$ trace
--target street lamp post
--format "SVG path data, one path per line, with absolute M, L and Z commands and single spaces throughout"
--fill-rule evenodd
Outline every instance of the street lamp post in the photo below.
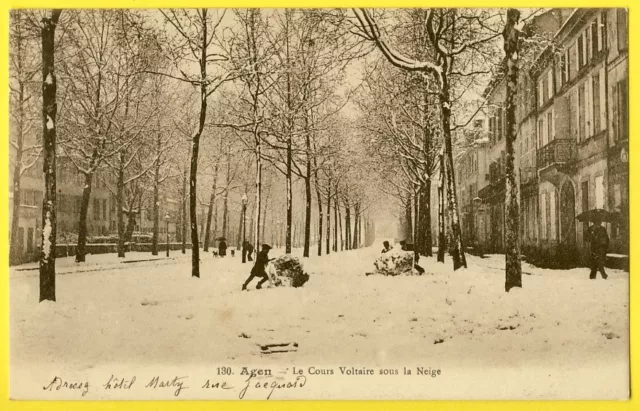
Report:
M 247 204 L 248 200 L 245 192 L 242 197 L 242 263 L 246 263 L 246 249 L 245 245 L 246 239 L 246 212 Z
M 170 217 L 168 213 L 165 215 L 166 229 L 166 257 L 169 257 L 169 245 L 170 247 L 169 238 L 169 223 Z

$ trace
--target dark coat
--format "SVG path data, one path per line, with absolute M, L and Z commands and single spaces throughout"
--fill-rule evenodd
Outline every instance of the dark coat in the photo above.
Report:
M 269 261 L 270 261 L 268 255 L 268 251 L 262 250 L 257 255 L 257 257 L 254 265 L 251 271 L 252 274 L 258 274 L 265 275 L 266 273 L 265 268 Z
M 587 231 L 587 240 L 590 244 L 590 249 L 592 253 L 597 254 L 606 254 L 609 247 L 609 239 L 606 228 L 600 225 L 591 225 Z

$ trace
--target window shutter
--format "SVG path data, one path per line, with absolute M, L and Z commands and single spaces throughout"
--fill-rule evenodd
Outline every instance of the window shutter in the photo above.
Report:
M 591 54 L 592 49 L 591 48 L 592 38 L 591 34 L 590 25 L 587 25 L 587 29 L 585 31 L 586 42 L 585 43 L 586 47 L 586 51 L 585 56 L 586 57 L 585 62 L 589 62 L 593 56 Z
M 580 143 L 580 132 L 579 130 L 580 126 L 580 122 L 579 120 L 580 116 L 579 95 L 579 90 L 578 92 L 579 87 L 575 87 L 574 89 L 573 98 L 574 101 L 572 105 L 575 109 L 575 124 L 574 131 L 576 136 L 576 140 Z
M 602 14 L 597 15 L 597 25 L 599 32 L 599 33 L 597 41 L 597 50 L 600 51 L 602 50 L 602 45 L 603 47 L 602 40 L 602 33 L 603 29 L 602 18 Z
M 548 89 L 548 98 L 550 98 L 554 95 L 553 84 L 553 69 L 550 69 L 548 72 L 547 80 L 548 84 L 547 83 Z
M 611 131 L 615 142 L 619 139 L 619 133 L 617 121 L 618 117 L 618 89 L 616 83 L 612 87 L 612 114 L 611 123 L 612 129 Z
M 551 113 L 551 117 L 552 125 L 551 130 L 552 128 L 552 136 L 550 137 L 550 141 L 551 140 L 556 138 L 556 126 L 555 115 L 555 111 L 552 107 Z
M 605 82 L 605 69 L 603 65 L 599 72 L 599 97 L 600 103 L 599 101 L 600 114 L 599 112 L 600 118 L 600 129 L 605 130 L 607 125 L 606 124 L 606 104 L 605 95 L 606 91 Z
M 591 106 L 592 100 L 591 93 L 592 83 L 591 78 L 592 77 L 588 76 L 584 84 L 585 88 L 584 104 L 585 114 L 585 129 L 586 127 L 585 134 L 586 138 L 591 137 L 592 133 L 592 125 L 593 123 L 591 118 L 593 112 Z

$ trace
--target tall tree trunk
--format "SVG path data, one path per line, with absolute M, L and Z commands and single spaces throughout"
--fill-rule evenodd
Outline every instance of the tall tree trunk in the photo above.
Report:
M 307 159 L 307 174 L 305 178 L 305 213 L 304 236 L 303 257 L 309 257 L 310 252 L 311 230 L 311 204 L 312 200 L 311 185 L 311 170 L 310 172 L 311 162 L 309 156 Z
M 24 82 L 19 80 L 19 118 L 17 134 L 17 146 L 13 177 L 13 202 L 10 241 L 10 256 L 9 260 L 10 266 L 19 263 L 21 257 L 22 243 L 18 242 L 19 225 L 21 206 L 21 184 L 22 160 L 24 145 L 24 125 L 25 121 L 24 106 Z M 21 53 L 21 50 L 16 51 Z
M 337 184 L 335 190 L 335 195 L 336 197 L 334 203 L 334 226 L 333 251 L 336 252 L 338 251 L 338 212 L 337 214 L 338 206 L 338 196 L 337 198 L 338 191 Z
M 39 267 L 39 301 L 47 300 L 56 301 L 55 286 L 55 254 L 57 222 L 56 217 L 57 200 L 56 195 L 56 119 L 57 110 L 56 95 L 56 80 L 54 64 L 54 47 L 55 31 L 61 10 L 52 10 L 51 17 L 42 18 L 41 38 L 42 42 L 42 115 L 44 160 L 43 158 L 44 189 L 42 215 L 42 246 Z
M 445 192 L 444 194 L 446 175 L 446 166 L 443 153 L 439 154 L 440 173 L 438 185 L 438 252 L 437 261 L 444 263 L 446 245 L 445 222 Z
M 360 213 L 360 203 L 359 201 L 355 203 L 354 217 L 354 221 L 353 238 L 352 248 L 355 249 L 359 248 L 359 235 Z
M 181 212 L 181 225 L 180 229 L 181 239 L 181 250 L 182 254 L 186 254 L 186 239 L 187 217 L 187 169 L 186 164 L 183 171 L 183 176 L 181 196 L 182 209 Z
M 413 222 L 412 201 L 411 194 L 409 194 L 405 204 L 405 240 L 408 244 L 412 242 L 413 226 Z
M 116 208 L 118 239 L 117 253 L 119 258 L 125 258 L 125 227 L 123 211 L 124 207 L 124 169 L 125 155 L 122 151 L 119 155 L 118 173 L 116 187 Z
M 287 142 L 286 169 L 286 190 L 287 194 L 286 203 L 287 210 L 286 219 L 286 236 L 285 253 L 290 255 L 292 247 L 292 212 L 293 214 L 292 205 L 292 138 L 291 133 Z
M 88 210 L 89 206 L 92 186 L 92 172 L 90 172 L 85 174 L 85 180 L 82 195 L 79 223 L 78 240 L 75 259 L 76 262 L 85 262 L 87 235 L 88 237 L 87 222 Z
M 223 202 L 223 211 L 222 232 L 222 236 L 226 240 L 230 240 L 226 238 L 228 234 L 228 214 L 229 212 L 228 207 L 228 203 L 230 180 L 230 170 L 231 172 L 230 165 L 231 160 L 230 157 L 230 146 L 228 143 L 226 153 L 226 163 L 227 163 L 225 192 Z
M 344 242 L 342 226 L 342 217 L 341 212 L 339 207 L 337 207 L 338 209 L 338 213 L 337 220 L 339 225 L 339 229 L 338 230 L 340 234 L 340 251 L 344 251 Z M 338 202 L 336 199 L 336 204 L 337 206 Z
M 330 246 L 331 228 L 330 221 L 331 207 L 330 209 L 331 201 L 331 181 L 329 181 L 328 186 L 327 197 L 326 220 L 327 225 L 326 230 L 326 255 L 330 254 Z
M 157 256 L 158 254 L 159 230 L 159 186 L 160 162 L 158 158 L 156 161 L 154 178 L 153 197 L 153 222 L 152 245 L 152 255 Z M 158 149 L 160 149 L 160 141 L 158 138 Z
M 522 287 L 522 277 L 520 255 L 519 232 L 519 207 L 518 203 L 519 193 L 514 164 L 514 144 L 517 132 L 515 113 L 516 108 L 514 104 L 517 92 L 519 41 L 519 32 L 516 28 L 520 18 L 520 11 L 510 8 L 507 12 L 507 21 L 503 32 L 504 42 L 504 48 L 507 59 L 506 104 L 506 192 L 505 196 L 506 206 L 506 223 L 505 250 L 506 268 L 505 289 L 507 293 L 512 287 Z
M 260 246 L 261 232 L 262 231 L 261 226 L 262 219 L 261 215 L 262 201 L 262 167 L 261 148 L 260 139 L 258 135 L 257 124 L 256 126 L 255 132 L 256 144 L 255 153 L 256 169 L 256 183 L 255 181 L 256 190 L 254 214 L 255 218 L 253 222 L 253 242 L 255 250 L 258 251 Z
M 345 246 L 346 250 L 350 250 L 351 248 L 351 214 L 350 205 L 348 201 L 349 200 L 345 200 Z
M 423 227 L 422 230 L 424 234 L 423 252 L 425 256 L 431 257 L 433 254 L 432 250 L 431 211 L 431 180 L 430 178 L 426 180 L 424 188 L 423 195 L 421 201 L 424 219 Z
M 442 89 L 439 96 L 441 109 L 442 128 L 444 135 L 445 150 L 447 166 L 446 175 L 448 207 L 449 211 L 449 217 L 451 221 L 452 243 L 449 248 L 452 256 L 454 270 L 467 266 L 462 240 L 459 211 L 458 207 L 457 198 L 451 134 L 451 108 L 450 89 L 447 72 L 448 68 L 445 60 L 442 77 Z
M 423 147 L 426 172 L 426 177 L 421 199 L 421 203 L 423 212 L 422 227 L 421 231 L 423 234 L 422 251 L 425 256 L 431 257 L 432 255 L 431 206 L 431 175 L 432 169 L 431 138 L 430 125 L 428 113 L 429 101 L 427 78 L 425 76 L 423 91 L 423 104 L 422 109 L 424 129 L 423 130 Z
M 421 194 L 419 186 L 414 193 L 413 199 L 414 215 L 414 251 L 419 252 L 422 246 L 422 235 L 421 231 L 422 229 L 422 225 L 421 216 L 422 216 L 421 209 L 420 198 Z
M 319 187 L 318 179 L 317 174 L 317 167 L 314 172 L 315 174 L 315 181 L 316 179 L 315 186 L 316 194 L 318 209 L 318 229 L 317 250 L 318 256 L 322 256 L 323 230 L 323 208 L 322 199 Z
M 207 215 L 204 239 L 203 251 L 208 253 L 210 241 L 211 227 L 211 223 L 213 214 L 213 210 L 216 198 L 218 167 L 217 160 L 214 169 L 214 175 L 212 187 L 212 192 L 211 192 Z
M 208 92 L 207 87 L 207 47 L 209 40 L 208 36 L 207 9 L 202 9 L 202 40 L 200 62 L 200 98 L 201 102 L 198 131 L 194 135 L 192 141 L 189 189 L 190 222 L 192 249 L 192 276 L 200 278 L 199 265 L 200 261 L 199 256 L 199 242 L 197 222 L 197 176 L 199 149 L 200 138 L 205 126 L 207 106 L 207 96 Z

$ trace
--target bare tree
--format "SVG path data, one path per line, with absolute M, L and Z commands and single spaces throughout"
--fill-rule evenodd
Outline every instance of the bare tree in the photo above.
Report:
M 516 98 L 518 79 L 519 31 L 520 11 L 510 8 L 507 13 L 507 19 L 503 33 L 507 68 L 506 79 L 506 137 L 505 141 L 506 147 L 506 192 L 505 196 L 506 206 L 505 258 L 506 264 L 505 292 L 514 287 L 522 287 L 522 276 L 519 239 L 520 232 L 519 225 L 519 192 L 514 164 L 514 143 L 517 135 L 516 110 Z
M 43 163 L 44 183 L 44 190 L 42 216 L 43 225 L 42 232 L 42 250 L 40 260 L 40 301 L 47 300 L 56 301 L 55 288 L 55 261 L 56 229 L 57 225 L 56 214 L 56 116 L 57 112 L 56 95 L 56 79 L 54 59 L 55 32 L 62 10 L 52 10 L 50 16 L 43 17 L 41 30 L 42 48 L 42 114 L 44 159 Z

